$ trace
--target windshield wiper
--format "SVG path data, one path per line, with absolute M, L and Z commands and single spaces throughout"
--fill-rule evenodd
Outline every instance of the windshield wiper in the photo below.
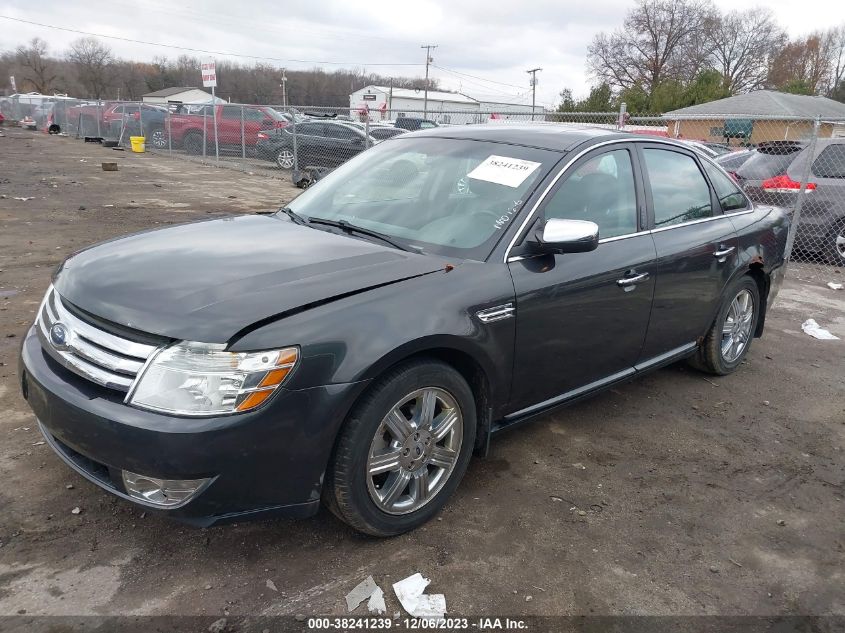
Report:
M 317 224 L 339 228 L 345 232 L 350 233 L 356 233 L 376 238 L 402 251 L 416 252 L 420 252 L 420 249 L 415 249 L 411 247 L 397 243 L 389 237 L 381 233 L 352 224 L 344 220 L 333 220 L 320 218 L 310 217 L 308 223 L 313 224 Z
M 308 222 L 301 216 L 288 207 L 280 207 L 277 212 L 283 213 L 289 217 L 294 223 L 305 226 Z

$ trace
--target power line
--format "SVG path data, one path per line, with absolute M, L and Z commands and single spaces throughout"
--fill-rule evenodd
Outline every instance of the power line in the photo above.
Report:
M 345 61 L 341 62 L 318 60 L 286 59 L 209 50 L 168 44 L 164 44 L 116 36 L 101 34 L 41 23 L 14 17 L 0 15 L 0 19 L 12 21 L 60 31 L 127 42 L 146 45 L 228 57 L 237 57 L 258 60 L 263 60 L 288 63 L 318 64 L 344 66 L 415 67 L 423 66 L 419 63 L 370 63 Z
M 461 76 L 468 77 L 480 80 L 486 82 L 510 87 L 522 90 L 524 89 L 524 86 L 519 86 L 503 82 L 492 80 L 487 79 L 466 73 L 461 72 L 436 65 L 437 64 L 431 64 L 436 68 Z

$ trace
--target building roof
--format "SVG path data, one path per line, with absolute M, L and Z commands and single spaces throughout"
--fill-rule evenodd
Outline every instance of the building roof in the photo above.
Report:
M 475 99 L 459 93 L 455 93 L 429 90 L 428 95 L 429 101 L 441 101 L 457 103 L 474 104 L 479 103 Z M 416 90 L 412 89 L 396 88 L 394 87 L 392 91 L 393 98 L 406 98 L 423 100 L 425 96 L 425 91 L 421 89 Z M 363 88 L 356 92 L 378 91 L 388 95 L 391 89 L 388 87 L 371 85 Z
M 167 97 L 182 93 L 191 91 L 196 90 L 203 90 L 195 87 L 171 87 L 149 93 L 144 94 L 143 97 Z
M 719 116 L 744 116 L 756 118 L 777 117 L 791 117 L 805 119 L 812 119 L 816 117 L 829 118 L 845 118 L 845 104 L 825 97 L 800 95 L 767 90 L 761 90 L 683 108 L 666 113 L 664 117 L 669 119 L 682 118 L 698 115 L 710 117 Z

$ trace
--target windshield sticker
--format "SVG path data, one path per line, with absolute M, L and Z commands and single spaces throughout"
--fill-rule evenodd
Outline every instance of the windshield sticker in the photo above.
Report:
M 485 181 L 514 188 L 519 186 L 539 167 L 540 163 L 520 159 L 491 155 L 471 171 L 467 176 L 472 179 Z
M 516 213 L 522 204 L 522 200 L 515 200 L 511 206 L 507 209 L 505 213 L 494 222 L 494 229 L 499 230 L 506 226 L 507 224 Z

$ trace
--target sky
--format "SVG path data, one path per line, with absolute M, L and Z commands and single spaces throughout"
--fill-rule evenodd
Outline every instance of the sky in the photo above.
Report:
M 520 0 L 516 2 L 488 0 L 415 0 L 351 2 L 347 0 L 324 0 L 296 3 L 271 0 L 0 0 L 0 16 L 135 40 L 259 58 L 292 69 L 322 68 L 361 68 L 387 76 L 424 76 L 425 44 L 436 44 L 430 73 L 444 87 L 478 98 L 502 98 L 531 103 L 528 69 L 538 67 L 537 103 L 549 106 L 557 103 L 560 90 L 568 86 L 578 98 L 586 95 L 592 82 L 585 64 L 587 46 L 597 33 L 619 27 L 632 0 Z M 792 37 L 845 22 L 845 3 L 841 0 L 802 0 L 799 11 L 795 0 L 767 0 L 765 4 Z M 37 35 L 47 41 L 53 54 L 60 54 L 81 34 L 0 19 L 0 49 L 11 49 Z M 119 58 L 147 61 L 156 56 L 175 57 L 182 53 L 252 63 L 254 58 L 209 54 L 103 38 Z M 764 3 L 738 0 L 714 0 L 717 7 L 724 11 L 749 9 Z

